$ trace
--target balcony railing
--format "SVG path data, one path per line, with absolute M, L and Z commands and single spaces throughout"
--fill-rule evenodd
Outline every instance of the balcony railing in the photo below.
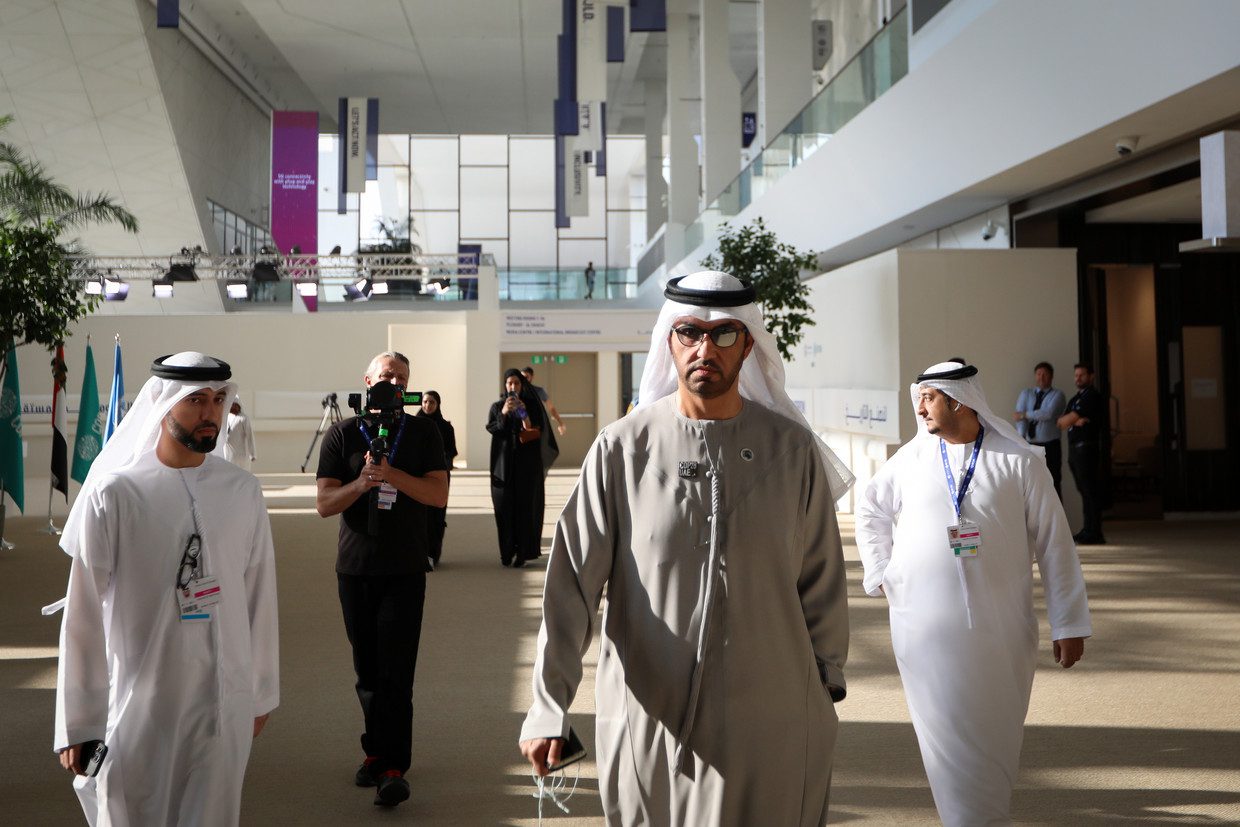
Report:
M 545 301 L 584 300 L 589 292 L 583 269 L 569 271 L 552 268 L 509 268 L 499 270 L 499 296 L 501 301 Z M 626 299 L 635 297 L 637 285 L 635 268 L 596 268 L 594 290 L 589 298 L 604 300 Z
M 906 6 L 857 53 L 800 112 L 686 229 L 685 250 L 692 252 L 708 239 L 716 238 L 720 227 L 756 201 L 780 179 L 826 144 L 836 132 L 908 73 L 908 27 Z

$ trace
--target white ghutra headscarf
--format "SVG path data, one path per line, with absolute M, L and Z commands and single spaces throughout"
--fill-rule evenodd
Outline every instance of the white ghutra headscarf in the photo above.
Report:
M 910 393 L 918 428 L 918 435 L 929 435 L 926 423 L 916 412 L 919 405 L 919 392 L 922 387 L 934 388 L 974 411 L 986 429 L 1006 437 L 1019 448 L 1040 457 L 1044 455 L 1044 449 L 1030 443 L 1018 434 L 1014 426 L 1006 419 L 995 414 L 988 405 L 978 377 L 978 368 L 955 361 L 948 361 L 929 366 L 910 386 Z
M 155 450 L 161 431 L 162 422 L 172 407 L 185 396 L 204 389 L 215 391 L 223 389 L 227 395 L 223 409 L 228 412 L 237 394 L 237 386 L 230 381 L 231 369 L 227 363 L 198 352 L 189 351 L 162 357 L 152 364 L 153 376 L 145 383 L 115 432 L 96 457 L 67 518 L 60 543 L 62 549 L 71 557 L 77 555 L 84 509 L 88 508 L 91 496 L 108 475 L 133 465 L 145 455 Z M 223 458 L 226 443 L 221 423 L 220 436 L 212 453 Z
M 716 271 L 703 271 L 669 281 L 665 294 L 667 298 L 652 332 L 650 349 L 641 380 L 637 406 L 644 407 L 678 390 L 678 376 L 668 341 L 673 324 L 679 317 L 690 316 L 710 323 L 730 318 L 744 324 L 754 341 L 753 350 L 742 366 L 739 378 L 739 390 L 743 398 L 772 410 L 813 432 L 812 428 L 785 390 L 785 369 L 773 335 L 766 329 L 760 307 L 755 303 L 753 290 L 731 275 Z M 829 478 L 833 498 L 838 499 L 846 493 L 856 479 L 848 468 L 822 440 L 815 435 Z

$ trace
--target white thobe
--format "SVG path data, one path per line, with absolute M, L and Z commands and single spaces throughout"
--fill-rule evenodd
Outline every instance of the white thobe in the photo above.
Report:
M 131 468 L 114 473 L 100 484 L 86 505 L 78 554 L 72 561 L 61 635 L 54 749 L 101 738 L 110 749 L 97 778 L 75 777 L 75 785 L 91 825 L 225 825 L 238 823 L 242 782 L 252 739 L 254 718 L 269 712 L 278 704 L 278 649 L 275 565 L 269 522 L 258 481 L 251 475 L 210 454 L 199 468 L 170 469 L 150 453 Z M 187 485 L 197 503 L 204 573 L 218 578 L 222 596 L 209 622 L 181 622 L 175 588 L 186 541 L 195 531 Z
M 846 579 L 834 504 L 815 437 L 805 427 L 750 401 L 729 421 L 694 421 L 677 414 L 674 395 L 635 411 L 602 431 L 585 460 L 580 478 L 557 525 L 546 577 L 541 630 L 533 679 L 534 700 L 520 738 L 563 736 L 604 587 L 607 593 L 597 677 L 596 747 L 603 809 L 610 825 L 817 825 L 825 823 L 837 719 L 830 693 L 842 698 L 848 641 Z
M 856 506 L 856 539 L 865 570 L 864 589 L 877 596 L 881 585 L 888 599 L 893 648 L 939 816 L 947 826 L 1007 824 L 1037 656 L 1038 625 L 1033 610 L 1032 560 L 1036 557 L 1045 594 L 1053 640 L 1091 635 L 1084 580 L 1067 521 L 1044 460 L 988 430 L 962 508 L 962 516 L 980 526 L 982 545 L 977 558 L 957 559 L 949 547 L 946 529 L 957 521 L 940 455 L 938 438 L 923 433 L 900 449 L 878 472 Z M 957 490 L 974 445 L 946 445 Z
M 249 417 L 244 414 L 236 414 L 228 413 L 226 418 L 224 456 L 227 460 L 248 471 L 251 469 L 251 459 L 257 456 L 252 427 Z

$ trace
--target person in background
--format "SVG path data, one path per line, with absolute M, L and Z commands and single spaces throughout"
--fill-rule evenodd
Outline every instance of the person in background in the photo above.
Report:
M 450 487 L 450 477 L 454 459 L 458 453 L 453 425 L 442 416 L 440 393 L 429 389 L 423 394 L 421 409 L 417 416 L 432 419 L 438 429 L 444 446 L 445 458 Z M 446 516 L 447 507 L 442 508 L 427 507 L 428 563 L 427 570 L 432 571 L 439 565 L 446 526 Z
M 492 438 L 490 461 L 491 489 L 498 536 L 501 563 L 505 566 L 522 567 L 527 561 L 540 557 L 545 499 L 545 474 L 558 452 L 554 437 L 547 426 L 548 420 L 540 398 L 517 369 L 509 369 L 504 376 L 504 395 L 490 407 L 486 427 Z
M 592 299 L 596 276 L 596 272 L 592 261 L 589 261 L 584 273 L 586 288 L 585 299 Z
M 566 432 L 566 426 L 554 403 L 550 398 L 547 391 L 534 383 L 534 370 L 531 365 L 520 370 L 525 381 L 537 396 L 550 415 L 556 422 L 557 435 L 563 436 Z
M 225 431 L 224 458 L 247 471 L 251 471 L 251 463 L 257 458 L 252 426 L 249 418 L 243 411 L 239 402 L 234 401 L 226 418 Z
M 1107 414 L 1106 405 L 1101 395 L 1094 386 L 1094 371 L 1089 364 L 1077 364 L 1074 368 L 1074 379 L 1078 392 L 1068 403 L 1066 412 L 1058 420 L 1058 428 L 1067 431 L 1069 446 L 1069 466 L 1082 499 L 1084 526 L 1073 538 L 1078 545 L 1106 544 L 1101 527 L 1101 472 L 1100 465 L 1101 437 Z
M 1021 431 L 1029 443 L 1043 448 L 1056 493 L 1062 501 L 1061 481 L 1062 461 L 1062 449 L 1057 420 L 1064 410 L 1066 402 L 1062 392 L 1052 387 L 1054 371 L 1050 363 L 1041 361 L 1034 368 L 1035 385 L 1021 391 L 1017 401 L 1013 421 L 1025 424 Z

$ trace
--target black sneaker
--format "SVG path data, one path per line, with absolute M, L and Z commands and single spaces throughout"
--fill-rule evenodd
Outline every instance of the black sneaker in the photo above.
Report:
M 410 795 L 410 786 L 398 770 L 388 770 L 382 774 L 378 780 L 378 788 L 374 802 L 375 805 L 393 807 L 408 799 Z
M 355 776 L 355 782 L 356 786 L 365 788 L 377 786 L 378 780 L 374 771 L 374 765 L 378 758 L 367 756 L 357 770 Z

